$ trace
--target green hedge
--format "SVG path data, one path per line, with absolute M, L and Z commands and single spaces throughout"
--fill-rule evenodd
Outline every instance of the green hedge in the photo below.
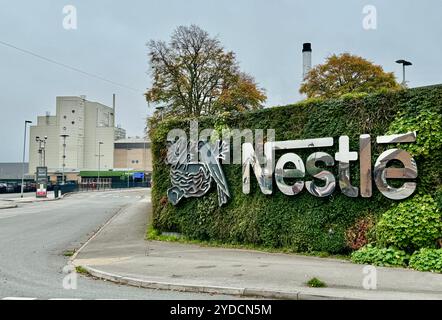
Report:
M 411 268 L 421 271 L 426 271 L 433 272 L 442 273 L 442 249 L 422 249 L 416 252 L 411 258 L 409 264 Z
M 377 238 L 377 244 L 386 247 L 393 246 L 411 253 L 421 248 L 436 248 L 436 240 L 442 237 L 442 223 L 441 214 L 435 201 L 430 195 L 421 196 L 417 195 L 412 199 L 407 200 L 400 203 L 383 214 L 376 228 Z
M 396 266 L 401 267 L 405 267 L 408 265 L 408 261 L 410 257 L 405 251 L 399 250 L 392 248 L 380 248 L 368 245 L 359 250 L 352 253 L 351 258 L 352 262 L 360 264 L 367 264 L 384 267 L 392 267 Z
M 211 192 L 199 199 L 183 199 L 175 208 L 167 200 L 167 190 L 170 186 L 169 167 L 164 161 L 167 151 L 165 142 L 168 131 L 175 128 L 189 129 L 189 120 L 171 119 L 160 124 L 150 131 L 154 164 L 152 197 L 154 210 L 153 225 L 157 230 L 180 232 L 192 239 L 221 241 L 227 243 L 253 244 L 271 247 L 285 247 L 298 252 L 323 251 L 334 253 L 349 252 L 347 235 L 356 222 L 370 216 L 376 221 L 384 212 L 398 205 L 397 201 L 389 200 L 379 193 L 373 183 L 373 197 L 369 199 L 345 197 L 338 188 L 330 198 L 315 198 L 306 191 L 294 197 L 285 196 L 274 186 L 274 194 L 268 197 L 262 194 L 253 175 L 250 195 L 242 194 L 242 165 L 223 165 L 224 170 L 232 196 L 227 204 L 219 209 L 216 189 L 213 184 Z M 400 133 L 418 129 L 418 143 L 413 146 L 401 145 L 415 156 L 419 168 L 418 193 L 431 196 L 441 183 L 442 151 L 441 143 L 442 103 L 442 86 L 432 87 L 381 93 L 370 95 L 347 95 L 339 99 L 323 101 L 313 100 L 292 105 L 233 115 L 228 114 L 215 118 L 198 118 L 200 128 L 263 129 L 275 129 L 277 141 L 295 139 L 329 137 L 335 137 L 335 144 L 332 148 L 314 149 L 332 154 L 337 153 L 339 135 L 349 135 L 351 151 L 359 151 L 359 134 L 371 134 L 373 143 L 372 164 L 383 150 L 393 147 L 373 144 L 376 136 L 388 133 Z M 359 162 L 352 162 L 352 185 L 359 186 Z M 312 150 L 297 153 L 305 160 Z M 337 176 L 337 164 L 331 171 Z

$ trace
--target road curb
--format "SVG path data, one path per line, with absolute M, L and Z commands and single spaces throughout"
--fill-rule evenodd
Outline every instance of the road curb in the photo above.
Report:
M 52 199 L 40 200 L 10 200 L 19 204 L 24 204 L 35 203 L 46 202 L 57 201 L 62 199 L 62 197 L 57 198 Z
M 182 292 L 195 293 L 216 294 L 229 295 L 243 297 L 257 297 L 273 299 L 279 299 L 298 300 L 300 292 L 295 291 L 293 292 L 286 292 L 256 289 L 214 286 L 208 286 L 189 284 L 170 283 L 145 280 L 122 276 L 106 272 L 87 266 L 82 266 L 91 276 L 98 279 L 112 282 L 118 284 L 131 286 L 140 288 L 160 290 L 168 290 Z
M 64 197 L 64 195 L 60 195 L 58 198 L 54 198 L 37 200 L 36 199 L 32 200 L 26 200 L 26 198 L 20 199 L 2 199 L 2 201 L 10 202 L 16 204 L 17 207 L 17 204 L 26 204 L 33 203 L 46 202 L 62 200 Z
M 8 209 L 17 208 L 17 204 L 10 204 L 12 205 L 8 205 L 0 206 L 0 210 Z
M 131 286 L 141 288 L 159 290 L 166 290 L 191 293 L 216 294 L 227 295 L 248 298 L 258 298 L 284 300 L 358 300 L 352 297 L 327 295 L 307 293 L 302 291 L 282 291 L 254 288 L 242 288 L 215 286 L 208 286 L 189 284 L 170 283 L 138 279 L 137 278 L 127 277 L 103 271 L 87 266 L 80 266 L 83 268 L 93 277 L 101 280 L 108 281 L 118 284 Z

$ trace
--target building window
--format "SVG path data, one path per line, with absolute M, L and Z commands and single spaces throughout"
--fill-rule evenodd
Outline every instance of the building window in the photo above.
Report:
M 72 121 L 72 125 L 75 125 L 75 121 Z
M 63 127 L 63 130 L 66 131 L 68 129 L 65 127 Z
M 140 163 L 139 162 L 139 160 L 136 160 L 136 164 Z
M 65 115 L 62 117 L 65 119 L 67 119 L 67 116 Z
M 73 115 L 75 112 L 75 110 L 72 110 Z

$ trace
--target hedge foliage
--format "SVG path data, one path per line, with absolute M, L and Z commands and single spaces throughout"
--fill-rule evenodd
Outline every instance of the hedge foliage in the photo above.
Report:
M 428 271 L 433 272 L 442 273 L 442 249 L 428 249 L 424 248 L 414 254 L 411 258 L 409 264 L 411 268 L 421 271 Z
M 410 258 L 410 257 L 405 251 L 392 248 L 381 248 L 370 245 L 367 245 L 359 250 L 352 253 L 351 260 L 356 263 L 363 264 L 367 264 L 384 267 L 406 267 Z
M 436 203 L 430 195 L 418 196 L 403 202 L 385 212 L 379 222 L 376 228 L 377 238 L 377 244 L 386 247 L 393 246 L 400 249 L 406 250 L 411 253 L 421 248 L 435 248 L 437 239 L 442 237 L 442 215 L 438 208 Z
M 345 197 L 338 188 L 329 198 L 316 198 L 305 190 L 297 196 L 289 197 L 281 193 L 274 184 L 273 196 L 262 195 L 253 174 L 250 195 L 242 194 L 242 165 L 223 165 L 232 197 L 227 204 L 219 209 L 215 184 L 207 195 L 198 199 L 183 199 L 176 207 L 167 202 L 167 189 L 171 187 L 169 173 L 171 168 L 164 162 L 167 153 L 166 138 L 168 131 L 177 127 L 189 131 L 189 119 L 173 119 L 163 122 L 150 131 L 154 164 L 152 197 L 154 210 L 153 225 L 157 230 L 179 232 L 192 239 L 205 240 L 215 240 L 227 243 L 241 243 L 272 247 L 286 247 L 298 252 L 321 251 L 332 253 L 344 253 L 350 251 L 347 235 L 361 219 L 367 218 L 376 221 L 387 211 L 397 209 L 400 202 L 390 200 L 379 193 L 373 182 L 373 197 L 369 199 Z M 338 149 L 337 138 L 342 135 L 349 135 L 351 151 L 359 151 L 359 135 L 366 133 L 372 135 L 372 165 L 381 152 L 396 146 L 375 145 L 376 136 L 392 133 L 402 133 L 412 130 L 418 130 L 418 142 L 413 145 L 401 144 L 399 148 L 408 149 L 415 157 L 419 172 L 417 193 L 423 195 L 433 195 L 441 184 L 442 152 L 441 140 L 442 106 L 442 86 L 380 93 L 371 95 L 346 95 L 339 99 L 322 101 L 311 100 L 292 105 L 272 108 L 240 114 L 227 114 L 217 117 L 198 118 L 200 131 L 205 128 L 227 129 L 276 129 L 276 141 L 309 138 L 334 137 L 335 147 L 296 152 L 305 160 L 313 151 L 324 151 L 333 155 Z M 351 178 L 354 186 L 359 186 L 359 162 L 351 162 Z M 337 177 L 337 165 L 330 169 Z M 282 154 L 276 153 L 277 159 Z

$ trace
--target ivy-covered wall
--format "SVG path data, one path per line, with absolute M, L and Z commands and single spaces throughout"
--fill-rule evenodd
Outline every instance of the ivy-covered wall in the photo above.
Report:
M 287 248 L 296 252 L 321 251 L 332 253 L 340 253 L 361 247 L 376 234 L 371 231 L 382 214 L 401 203 L 386 198 L 379 192 L 373 182 L 373 198 L 347 198 L 337 187 L 333 195 L 327 198 L 316 198 L 304 189 L 299 195 L 290 197 L 283 194 L 274 186 L 273 196 L 262 195 L 253 173 L 250 195 L 242 194 L 242 165 L 223 165 L 232 197 L 227 204 L 219 208 L 215 183 L 207 195 L 198 199 L 184 199 L 175 207 L 167 201 L 167 189 L 171 187 L 169 174 L 170 168 L 164 161 L 167 153 L 166 138 L 168 131 L 175 128 L 189 129 L 189 120 L 173 119 L 161 123 L 150 131 L 154 163 L 152 199 L 154 208 L 153 227 L 160 231 L 177 231 L 192 239 L 205 240 L 214 240 L 227 243 L 254 244 L 262 246 Z M 338 138 L 342 135 L 350 136 L 350 151 L 359 151 L 359 134 L 372 134 L 372 165 L 381 152 L 397 146 L 375 144 L 375 138 L 380 135 L 418 131 L 418 139 L 416 144 L 401 144 L 400 148 L 410 151 L 417 161 L 419 173 L 417 194 L 435 197 L 442 180 L 442 85 L 394 92 L 384 92 L 372 95 L 347 95 L 335 100 L 321 101 L 317 100 L 236 115 L 227 114 L 222 117 L 198 119 L 200 128 L 230 129 L 276 129 L 276 141 L 310 138 L 335 137 L 334 147 L 297 152 L 305 162 L 308 155 L 315 151 L 324 151 L 334 155 L 338 148 Z M 359 186 L 359 161 L 351 164 L 351 178 L 353 186 Z M 337 176 L 337 165 L 330 170 Z

